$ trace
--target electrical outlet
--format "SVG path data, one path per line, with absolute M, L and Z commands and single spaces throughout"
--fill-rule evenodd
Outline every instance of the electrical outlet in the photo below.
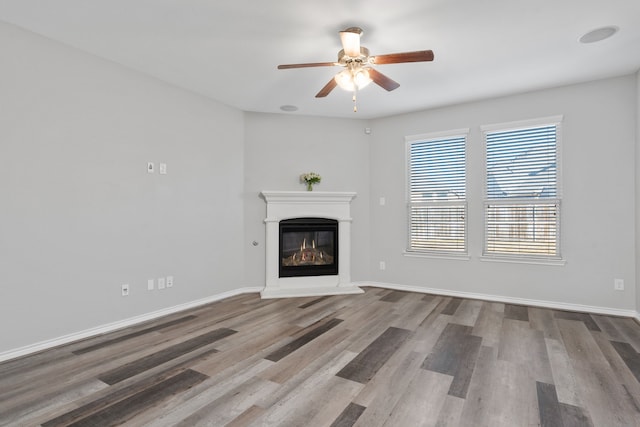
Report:
M 624 280 L 622 279 L 614 279 L 614 289 L 619 291 L 623 291 L 624 289 Z
M 154 279 L 148 279 L 148 284 L 147 288 L 149 291 L 154 290 Z
M 379 200 L 379 205 L 381 206 L 385 206 L 386 204 L 386 198 L 384 197 L 380 197 Z
M 160 163 L 159 166 L 159 173 L 162 174 L 167 174 L 167 164 L 165 163 Z
M 380 261 L 379 264 L 379 269 L 382 270 L 386 270 L 386 265 L 385 261 Z
M 122 296 L 128 296 L 129 294 L 129 284 L 123 284 L 121 287 L 121 292 Z
M 167 276 L 166 279 L 166 287 L 169 288 L 173 287 L 173 276 Z
M 158 289 L 164 289 L 165 287 L 165 278 L 163 277 L 158 279 Z

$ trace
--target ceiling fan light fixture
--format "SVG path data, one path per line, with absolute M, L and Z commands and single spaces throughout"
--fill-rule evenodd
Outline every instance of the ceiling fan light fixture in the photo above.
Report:
M 347 91 L 354 91 L 354 86 L 353 77 L 351 74 L 350 70 L 346 69 L 336 75 L 334 78 L 339 87 Z
M 362 68 L 353 74 L 353 79 L 358 89 L 361 89 L 367 86 L 372 80 L 367 69 Z
M 337 84 L 343 89 L 347 91 L 353 92 L 356 88 L 359 90 L 367 86 L 372 80 L 367 69 L 361 68 L 356 69 L 345 69 L 336 75 L 334 78 Z

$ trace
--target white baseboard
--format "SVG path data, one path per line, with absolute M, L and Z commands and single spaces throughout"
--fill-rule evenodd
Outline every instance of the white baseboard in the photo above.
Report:
M 520 298 L 502 296 L 441 289 L 376 282 L 356 282 L 355 284 L 361 287 L 374 287 L 413 292 L 455 297 L 474 299 L 511 304 L 524 305 L 554 309 L 616 316 L 636 318 L 640 322 L 640 314 L 634 310 L 626 310 L 586 305 Z
M 263 287 L 245 287 L 225 292 L 201 299 L 177 305 L 141 315 L 107 324 L 44 341 L 0 353 L 0 362 L 5 361 L 65 344 L 97 335 L 115 331 L 164 316 L 197 307 L 241 294 L 252 293 L 258 293 L 263 290 Z

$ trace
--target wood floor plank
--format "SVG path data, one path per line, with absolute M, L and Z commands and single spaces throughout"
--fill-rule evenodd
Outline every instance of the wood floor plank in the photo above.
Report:
M 392 427 L 399 426 L 415 426 L 415 427 L 432 425 L 433 419 L 433 414 L 439 414 L 443 406 L 452 382 L 452 377 L 421 369 L 419 369 L 401 396 L 398 402 L 384 424 L 384 426 Z
M 300 308 L 304 309 L 319 303 L 331 297 L 329 296 L 323 296 L 321 297 L 312 299 L 312 300 L 298 306 Z
M 177 427 L 189 427 L 213 425 L 226 425 L 242 415 L 249 409 L 253 407 L 255 402 L 264 396 L 269 394 L 276 390 L 279 386 L 278 384 L 253 376 L 217 399 L 209 401 L 207 404 L 196 410 L 179 422 L 167 424 L 168 420 L 163 420 L 164 425 L 171 425 Z
M 498 347 L 500 340 L 504 315 L 504 313 L 494 310 L 490 304 L 484 303 L 473 326 L 472 335 L 482 337 L 482 346 Z
M 410 350 L 411 346 L 407 345 L 402 347 L 380 371 L 362 390 L 352 401 L 366 407 L 366 408 L 353 426 L 365 427 L 382 426 L 391 414 L 408 386 L 419 370 L 422 359 L 422 354 Z
M 562 421 L 564 427 L 593 427 L 593 423 L 587 414 L 582 408 L 562 403 L 559 404 Z
M 442 314 L 450 315 L 454 315 L 463 300 L 461 298 L 457 298 L 453 297 L 455 298 L 451 298 L 449 302 L 445 308 L 443 309 Z
M 343 411 L 333 422 L 330 427 L 349 427 L 353 426 L 362 413 L 366 408 L 363 406 L 351 402 Z
M 115 403 L 89 415 L 76 420 L 70 419 L 67 415 L 63 425 L 78 427 L 86 426 L 89 427 L 94 427 L 98 425 L 114 425 L 123 423 L 138 413 L 162 400 L 166 399 L 203 381 L 208 377 L 197 372 L 190 370 L 186 370 L 178 374 L 124 399 L 120 400 Z M 43 424 L 43 427 L 48 427 L 60 425 L 61 419 L 54 419 Z
M 193 320 L 197 316 L 189 315 L 176 319 L 143 329 L 124 335 L 114 338 L 98 342 L 88 346 L 73 350 L 72 352 L 77 355 L 86 353 L 118 343 L 142 336 L 149 333 L 162 330 L 170 327 L 176 325 Z
M 224 427 L 245 427 L 250 425 L 257 419 L 263 415 L 266 409 L 253 405 L 233 420 Z
M 414 294 L 409 294 L 409 296 L 401 303 L 395 305 L 394 310 L 399 311 L 403 314 L 390 322 L 390 326 L 410 330 L 415 330 L 433 310 L 437 306 L 437 302 L 426 302 Z
M 574 367 L 577 373 L 576 378 L 583 402 L 585 411 L 596 426 L 633 426 L 640 417 L 640 412 L 633 402 L 629 397 L 627 390 L 615 378 L 607 364 L 597 364 L 579 361 Z
M 452 318 L 452 322 L 457 324 L 470 326 L 474 326 L 476 322 L 481 310 L 484 303 L 478 300 L 462 300 L 458 308 Z
M 499 359 L 508 361 L 514 364 L 519 364 L 526 367 L 533 376 L 535 380 L 547 383 L 553 383 L 552 373 L 543 332 L 530 328 L 529 323 L 518 320 L 513 320 L 504 318 L 502 326 L 502 332 L 498 354 Z
M 538 403 L 540 419 L 540 427 L 564 427 L 562 415 L 554 384 L 548 384 L 537 381 L 536 383 Z
M 145 427 L 159 427 L 174 426 L 212 403 L 222 399 L 232 397 L 235 392 L 245 384 L 250 383 L 265 369 L 274 364 L 264 359 L 253 360 L 247 359 L 237 365 L 210 377 L 201 383 L 182 393 L 179 399 L 175 399 L 171 404 L 166 404 L 161 413 L 151 411 L 138 415 L 134 421 L 139 425 L 145 425 Z M 260 389 L 258 394 L 253 395 L 253 400 L 267 397 Z M 271 384 L 271 391 L 277 389 L 277 385 Z M 268 383 L 262 382 L 260 386 L 269 387 Z
M 616 328 L 622 336 L 623 339 L 615 338 L 616 341 L 626 342 L 634 347 L 635 351 L 640 352 L 640 333 L 638 333 L 638 329 L 640 326 L 638 322 L 631 318 L 624 318 L 611 316 L 609 318 L 610 322 L 614 324 Z
M 460 426 L 488 427 L 501 426 L 536 426 L 540 424 L 535 382 L 526 367 L 503 360 L 498 359 L 496 348 L 482 346 L 480 351 L 461 417 Z
M 392 302 L 394 303 L 399 301 L 403 299 L 407 294 L 406 292 L 394 291 L 392 291 L 380 299 L 382 301 L 388 302 Z
M 204 334 L 145 357 L 144 357 L 98 376 L 100 380 L 110 385 L 115 384 L 127 378 L 132 377 L 152 368 L 202 347 L 206 346 L 231 335 L 238 332 L 224 327 Z
M 597 343 L 611 368 L 612 373 L 615 377 L 617 382 L 621 384 L 629 397 L 630 400 L 640 414 L 640 383 L 637 378 L 626 363 L 619 352 L 614 348 L 613 343 L 607 339 L 604 333 L 592 332 L 592 336 Z M 628 347 L 628 351 L 634 351 L 632 347 Z
M 421 368 L 428 370 L 452 376 L 454 376 L 448 394 L 465 399 L 475 365 L 477 356 L 481 346 L 482 338 L 471 335 L 472 328 L 468 326 L 464 326 L 450 323 L 444 330 L 433 350 L 425 359 Z
M 378 370 L 392 355 L 398 348 L 410 335 L 410 331 L 394 327 L 390 327 L 365 349 L 352 361 L 337 373 L 337 376 L 364 384 L 365 384 L 376 374 Z
M 559 402 L 575 406 L 580 406 L 583 404 L 580 399 L 580 394 L 576 380 L 576 375 L 572 365 L 570 359 L 562 342 L 554 339 L 545 339 L 550 362 L 553 380 L 558 398 Z
M 554 316 L 558 319 L 572 320 L 579 321 L 583 322 L 587 329 L 594 331 L 601 331 L 597 324 L 590 315 L 586 313 L 582 313 L 565 311 L 554 311 Z
M 339 327 L 331 329 L 317 338 L 309 345 L 301 348 L 297 351 L 289 354 L 269 368 L 260 374 L 264 378 L 277 383 L 282 384 L 289 380 L 315 361 L 330 348 L 332 352 L 339 352 L 346 348 L 351 331 Z
M 528 311 L 529 317 L 529 323 L 532 329 L 535 329 L 543 332 L 545 338 L 561 341 L 561 336 L 556 324 L 553 311 L 545 308 L 529 307 Z
M 342 322 L 341 319 L 332 318 L 320 322 L 316 325 L 304 330 L 301 336 L 265 357 L 268 360 L 276 362 L 302 347 Z
M 562 337 L 562 341 L 570 358 L 574 361 L 596 364 L 596 366 L 601 365 L 606 365 L 607 363 L 600 349 L 586 325 L 582 321 L 566 320 L 561 318 L 556 321 Z
M 530 321 L 529 320 L 528 307 L 519 305 L 505 304 L 504 313 L 504 318 L 514 320 L 518 320 L 526 322 Z
M 638 381 L 640 381 L 640 354 L 629 344 L 624 342 L 620 342 L 612 341 L 611 343 L 622 359 Z
M 257 425 L 327 425 L 337 418 L 344 408 L 358 392 L 362 388 L 361 384 L 337 377 L 336 373 L 353 358 L 353 354 L 347 351 L 343 351 L 331 359 L 320 369 L 313 372 L 290 392 L 281 396 L 275 405 L 268 405 L 264 414 L 256 421 Z M 324 424 L 311 424 L 311 420 L 320 415 L 330 419 Z M 260 406 L 264 406 L 265 400 L 256 403 Z M 341 401 L 339 405 L 335 405 L 336 401 Z M 324 414 L 319 413 L 326 410 Z
M 460 419 L 464 408 L 465 400 L 448 394 L 445 398 L 443 405 L 436 420 L 432 414 L 431 419 L 431 425 L 439 427 L 457 427 L 462 426 Z

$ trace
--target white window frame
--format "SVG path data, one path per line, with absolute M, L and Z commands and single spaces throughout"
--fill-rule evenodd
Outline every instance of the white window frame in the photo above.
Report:
M 566 261 L 562 258 L 561 243 L 561 235 L 562 171 L 561 153 L 562 147 L 562 127 L 563 115 L 552 116 L 534 119 L 487 125 L 480 126 L 482 133 L 484 171 L 483 190 L 484 195 L 483 212 L 483 251 L 481 260 L 488 261 L 513 262 L 539 264 L 564 265 Z M 556 126 L 556 194 L 554 198 L 517 198 L 489 199 L 488 190 L 487 151 L 487 134 L 494 132 L 505 132 L 546 126 Z M 533 204 L 555 204 L 556 224 L 556 237 L 555 241 L 556 253 L 552 255 L 537 255 L 528 253 L 510 254 L 504 253 L 488 252 L 487 231 L 488 224 L 487 213 L 489 205 L 499 205 L 501 204 L 514 204 L 523 206 Z
M 468 252 L 468 207 L 466 191 L 467 183 L 467 151 L 469 128 L 414 135 L 405 136 L 405 141 L 406 175 L 405 179 L 406 191 L 405 196 L 407 212 L 406 243 L 406 249 L 404 255 L 412 257 L 430 257 L 460 259 L 469 259 Z M 464 213 L 464 250 L 428 249 L 411 248 L 411 234 L 412 220 L 411 213 L 412 207 L 416 205 L 431 204 L 435 206 L 443 206 L 460 205 L 461 203 L 448 200 L 433 202 L 415 203 L 411 201 L 411 184 L 410 180 L 411 168 L 411 145 L 415 143 L 441 140 L 450 138 L 464 138 L 465 164 L 465 198 L 463 199 Z

